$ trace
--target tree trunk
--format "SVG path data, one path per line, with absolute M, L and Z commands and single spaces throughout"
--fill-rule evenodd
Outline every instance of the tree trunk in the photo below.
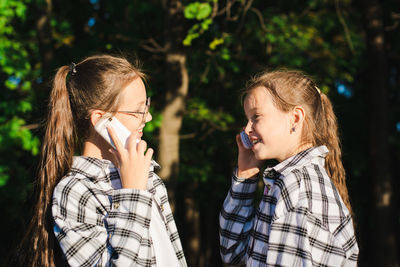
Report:
M 38 33 L 37 38 L 38 36 L 38 44 L 41 57 L 41 62 L 43 66 L 42 69 L 46 70 L 49 66 L 54 57 L 54 51 L 52 41 L 50 21 L 51 19 L 53 6 L 51 0 L 46 0 L 46 7 L 42 14 L 39 18 L 36 23 L 36 28 Z
M 388 94 L 389 96 L 389 75 L 386 55 L 381 2 L 376 0 L 363 0 L 364 9 L 363 7 L 367 40 L 367 52 L 368 62 L 366 82 L 370 114 L 369 131 L 369 162 L 371 177 L 371 184 L 373 195 L 373 213 L 371 217 L 373 221 L 373 230 L 371 233 L 372 242 L 370 242 L 370 247 L 375 263 L 371 266 L 388 266 L 392 267 L 399 266 L 396 250 L 397 250 L 395 237 L 394 224 L 395 212 L 393 206 L 393 187 L 392 174 L 390 170 L 390 154 L 388 141 L 389 137 L 388 125 L 390 112 Z
M 175 199 L 176 183 L 179 173 L 179 134 L 182 123 L 183 112 L 185 107 L 184 101 L 188 91 L 188 75 L 186 67 L 186 56 L 182 53 L 170 52 L 172 53 L 167 53 L 166 64 L 167 86 L 168 90 L 166 93 L 166 104 L 162 112 L 162 121 L 159 138 L 160 138 L 158 158 L 161 168 L 159 175 L 165 180 L 168 185 L 170 202 L 173 210 L 175 209 Z
M 183 4 L 178 0 L 163 0 L 163 6 L 166 11 L 165 26 L 165 47 L 167 48 L 165 62 L 166 91 L 165 100 L 165 105 L 162 111 L 162 122 L 159 137 L 159 147 L 158 160 L 161 166 L 160 175 L 166 182 L 168 186 L 169 195 L 171 206 L 174 212 L 175 206 L 175 198 L 176 184 L 179 173 L 179 135 L 182 123 L 184 108 L 185 110 L 185 99 L 188 93 L 189 82 L 186 64 L 186 55 L 183 49 L 181 42 L 184 33 L 183 24 Z
M 166 91 L 165 106 L 162 112 L 162 121 L 159 138 L 159 143 L 158 160 L 161 166 L 160 175 L 166 182 L 171 206 L 175 216 L 183 245 L 186 258 L 189 266 L 197 266 L 199 258 L 200 244 L 200 218 L 199 211 L 192 193 L 195 192 L 197 186 L 193 183 L 182 183 L 182 185 L 177 185 L 177 180 L 179 176 L 179 144 L 180 140 L 179 136 L 185 107 L 185 100 L 188 94 L 189 80 L 186 64 L 186 55 L 182 43 L 186 33 L 184 26 L 185 20 L 183 14 L 183 4 L 181 0 L 163 0 L 163 4 L 166 10 L 165 37 L 166 42 L 165 47 L 167 47 L 165 72 L 166 76 Z M 181 194 L 177 195 L 176 190 L 181 190 Z M 177 204 L 177 196 L 180 200 Z M 181 187 L 185 184 L 185 188 Z

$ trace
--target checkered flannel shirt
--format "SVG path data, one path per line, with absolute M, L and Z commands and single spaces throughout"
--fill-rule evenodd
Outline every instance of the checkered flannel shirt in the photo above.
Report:
M 328 149 L 323 146 L 308 149 L 286 160 L 271 168 L 267 168 L 263 174 L 264 188 L 264 193 L 257 209 L 253 205 L 255 192 L 258 178 L 243 179 L 233 175 L 231 188 L 225 200 L 220 216 L 220 249 L 223 262 L 234 264 L 245 262 L 247 266 L 346 266 L 356 266 L 359 251 L 355 235 L 351 216 L 324 168 L 325 159 Z
M 110 161 L 87 157 L 74 157 L 71 171 L 57 184 L 53 194 L 52 213 L 54 220 L 54 231 L 64 255 L 71 266 L 156 266 L 156 260 L 149 229 L 151 217 L 151 205 L 158 205 L 174 250 L 181 266 L 187 266 L 179 237 L 167 197 L 167 193 L 164 183 L 154 172 L 154 167 L 160 167 L 153 160 L 151 164 L 147 190 L 127 189 L 122 188 L 118 171 Z

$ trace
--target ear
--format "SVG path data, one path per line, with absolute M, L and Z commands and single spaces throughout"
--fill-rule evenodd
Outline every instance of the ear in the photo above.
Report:
M 100 110 L 93 110 L 92 112 L 91 110 L 90 118 L 91 124 L 94 126 L 105 113 L 104 111 Z
M 295 106 L 293 110 L 292 111 L 292 127 L 296 127 L 295 128 L 300 130 L 302 129 L 306 114 L 304 108 L 300 106 Z

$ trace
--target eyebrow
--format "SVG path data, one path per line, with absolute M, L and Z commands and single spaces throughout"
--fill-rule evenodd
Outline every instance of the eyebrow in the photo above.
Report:
M 253 107 L 253 108 L 248 109 L 248 112 L 256 112 L 261 109 L 257 107 Z

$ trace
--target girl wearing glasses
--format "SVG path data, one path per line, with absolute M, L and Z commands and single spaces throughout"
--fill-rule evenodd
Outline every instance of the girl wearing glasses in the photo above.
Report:
M 149 112 L 150 99 L 146 97 L 143 73 L 124 59 L 105 55 L 88 57 L 79 63 L 59 68 L 55 76 L 50 99 L 46 131 L 43 144 L 39 178 L 39 196 L 35 214 L 30 227 L 34 251 L 28 265 L 53 266 L 67 264 L 72 266 L 187 266 L 163 182 L 153 171 L 159 166 L 152 159 L 153 151 L 142 138 L 144 125 L 153 118 Z M 108 131 L 117 149 L 113 149 L 94 129 L 94 125 L 109 112 L 116 117 L 131 133 L 125 148 L 111 126 Z M 81 155 L 75 156 L 78 142 L 82 140 Z

